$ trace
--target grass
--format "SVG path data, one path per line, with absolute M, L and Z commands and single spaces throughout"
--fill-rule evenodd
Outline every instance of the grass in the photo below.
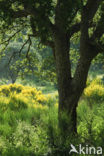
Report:
M 79 103 L 77 110 L 77 118 L 78 122 L 77 124 L 78 132 L 78 136 L 73 138 L 69 134 L 68 138 L 63 141 L 58 124 L 58 94 L 56 89 L 48 84 L 48 86 L 37 86 L 38 89 L 32 89 L 34 88 L 18 85 L 4 85 L 4 87 L 0 87 L 3 90 L 0 90 L 0 148 L 0 156 L 58 156 L 64 155 L 64 154 L 69 152 L 70 148 L 70 144 L 77 145 L 81 144 L 86 145 L 92 145 L 95 147 L 100 146 L 104 148 L 103 144 L 104 136 L 104 101 L 102 101 L 98 104 L 95 98 L 91 98 L 92 102 L 91 107 L 88 102 L 89 102 L 88 98 L 84 93 Z M 97 81 L 92 82 L 93 85 L 102 85 Z M 91 94 L 95 97 L 95 91 L 90 90 Z M 22 106 L 20 107 L 13 107 L 17 104 Z M 43 95 L 39 90 L 39 89 L 43 90 Z M 24 102 L 28 106 L 24 108 Z M 96 94 L 97 98 L 100 94 Z M 104 92 L 103 88 L 101 92 Z M 11 98 L 13 99 L 11 103 Z

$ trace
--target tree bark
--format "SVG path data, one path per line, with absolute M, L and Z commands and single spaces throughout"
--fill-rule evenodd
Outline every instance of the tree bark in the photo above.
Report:
M 69 59 L 70 57 L 69 53 L 70 47 L 67 37 L 68 36 L 62 33 L 57 33 L 54 35 L 55 39 L 55 53 L 56 65 L 58 81 L 59 102 L 59 125 L 62 132 L 64 132 L 64 137 L 66 133 L 66 137 L 70 132 L 74 134 L 77 133 L 77 110 L 78 102 L 83 91 L 86 85 L 86 83 L 87 77 L 91 62 L 95 55 L 92 53 L 91 48 L 87 43 L 82 45 L 81 44 L 80 53 L 80 58 L 77 66 L 76 71 L 73 78 L 71 76 L 71 67 Z
M 74 88 L 72 84 L 71 70 L 71 66 L 69 57 L 70 59 L 69 51 L 70 47 L 67 36 L 65 34 L 57 33 L 55 35 L 55 51 L 56 65 L 58 81 L 58 85 L 59 99 L 59 125 L 62 132 L 64 132 L 64 136 L 69 134 L 72 130 L 74 134 L 75 133 L 77 132 L 77 115 L 76 110 L 79 98 L 79 96 L 76 96 L 75 91 L 74 93 Z

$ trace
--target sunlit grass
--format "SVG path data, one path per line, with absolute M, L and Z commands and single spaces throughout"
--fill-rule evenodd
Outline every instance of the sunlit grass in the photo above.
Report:
M 75 143 L 73 144 L 81 143 L 86 144 L 86 142 L 89 144 L 93 144 L 93 146 L 103 146 L 104 134 L 104 101 L 98 104 L 96 98 L 92 98 L 93 102 L 91 107 L 90 107 L 88 98 L 90 98 L 92 93 L 94 95 L 99 96 L 99 92 L 95 91 L 100 89 L 103 93 L 103 84 L 97 80 L 93 80 L 95 81 L 89 83 L 86 88 L 82 98 L 79 103 L 77 109 L 77 121 L 78 138 L 71 138 L 70 133 L 67 139 L 63 142 L 59 127 L 58 126 L 58 93 L 54 90 L 50 92 L 43 93 L 38 89 L 33 87 L 16 84 L 4 85 L 0 86 L 0 156 L 21 156 L 19 155 L 28 156 L 33 155 L 40 156 L 47 155 L 49 151 L 50 153 L 61 149 L 62 150 L 69 149 L 70 143 Z M 54 156 L 53 152 L 51 156 Z M 88 97 L 89 94 L 91 95 Z M 55 154 L 56 155 L 57 151 Z

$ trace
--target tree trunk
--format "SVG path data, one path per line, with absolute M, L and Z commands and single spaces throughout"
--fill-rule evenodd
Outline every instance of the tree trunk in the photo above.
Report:
M 67 132 L 69 133 L 70 130 L 73 130 L 73 132 L 76 132 L 76 115 L 76 109 L 78 100 L 76 100 L 74 95 L 73 94 L 73 90 L 71 84 L 72 80 L 71 75 L 71 67 L 69 59 L 69 51 L 70 45 L 68 43 L 67 36 L 64 34 L 63 34 L 60 33 L 55 35 L 55 51 L 56 65 L 57 71 L 58 83 L 59 101 L 59 125 L 61 129 L 64 133 Z
M 16 81 L 16 78 L 13 79 L 12 77 L 12 83 L 13 85 Z
M 89 44 L 90 39 L 88 30 L 90 21 L 93 17 L 98 7 L 98 4 L 95 4 L 93 10 L 87 8 L 93 3 L 88 2 L 88 3 L 85 8 L 84 6 L 81 13 L 81 20 L 80 29 L 81 33 L 80 42 L 80 58 L 78 62 L 76 70 L 73 78 L 72 79 L 71 74 L 70 53 L 70 44 L 69 46 L 70 41 L 69 36 L 67 38 L 67 26 L 64 24 L 67 23 L 67 17 L 62 17 L 63 2 L 59 0 L 56 7 L 55 26 L 53 32 L 54 43 L 55 49 L 55 56 L 57 73 L 58 81 L 59 102 L 59 123 L 60 129 L 64 132 L 64 136 L 67 135 L 77 132 L 77 111 L 78 102 L 83 91 L 86 85 L 86 82 L 88 73 L 90 66 L 92 60 L 97 54 L 96 48 L 90 44 Z
M 70 134 L 70 132 L 74 134 L 75 133 L 77 133 L 77 111 L 76 111 L 78 104 L 79 99 L 86 85 L 86 82 L 89 68 L 91 63 L 92 57 L 87 56 L 87 55 L 83 55 L 83 51 L 87 53 L 88 54 L 87 51 L 89 51 L 88 47 L 83 47 L 81 51 L 82 54 L 81 54 L 76 70 L 74 77 L 73 79 L 71 76 L 71 68 L 69 56 L 70 45 L 68 43 L 67 37 L 65 34 L 59 33 L 57 33 L 53 36 L 55 36 L 55 55 L 57 72 L 58 82 L 59 101 L 59 125 L 61 129 L 62 132 L 64 132 L 64 137 L 66 133 L 66 136 Z

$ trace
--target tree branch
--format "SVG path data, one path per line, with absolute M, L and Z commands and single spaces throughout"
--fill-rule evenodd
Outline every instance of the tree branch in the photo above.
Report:
M 72 26 L 71 30 L 67 30 L 69 31 L 67 33 L 69 37 L 73 36 L 73 34 L 79 32 L 81 28 L 81 21 L 80 23 L 76 23 L 76 24 Z M 95 27 L 95 23 L 89 23 L 88 28 L 90 28 Z
M 68 31 L 69 36 L 71 37 L 73 34 L 79 32 L 77 31 L 81 31 L 80 30 L 81 23 L 76 23 L 76 24 L 72 26 L 71 30 Z
M 29 54 L 30 48 L 32 44 L 32 42 L 30 37 L 29 35 L 28 43 L 29 41 L 29 45 L 27 50 L 26 57 L 29 61 L 30 63 Z
M 30 44 L 30 36 L 28 36 L 28 38 L 24 43 L 19 51 L 19 56 L 21 56 L 21 53 L 25 46 L 29 41 Z M 30 50 L 31 43 L 30 45 L 29 43 L 29 47 L 28 50 Z
M 32 18 L 30 18 L 30 21 L 33 35 L 32 36 L 36 37 L 40 37 L 40 33 L 37 31 Z M 48 47 L 54 48 L 54 42 L 47 39 L 45 40 L 41 40 L 41 43 L 45 45 L 46 46 L 50 46 Z M 52 29 L 55 29 L 53 27 L 55 26 L 53 25 L 52 24 Z
M 30 14 L 24 10 L 14 11 L 12 9 L 12 16 L 10 17 L 15 18 L 19 18 L 26 17 Z
M 85 19 L 86 17 L 88 21 L 91 21 L 93 18 L 95 14 L 98 9 L 100 4 L 102 1 L 103 0 L 88 0 L 86 6 L 84 7 L 84 11 L 86 15 Z
M 15 35 L 21 31 L 21 29 L 17 31 L 12 35 L 5 41 L 0 44 L 3 44 L 8 43 L 8 45 L 10 41 L 14 36 L 15 38 Z
M 96 40 L 100 40 L 100 38 L 104 33 L 104 10 L 102 10 L 102 14 L 100 19 L 97 25 L 96 29 L 90 39 L 93 40 L 91 41 L 98 39 Z
M 5 50 L 9 44 L 10 42 L 15 36 L 17 34 L 21 31 L 21 29 L 17 31 L 6 40 L 1 43 L 0 44 L 3 45 L 5 44 L 5 46 L 2 50 L 2 52 L 5 51 Z

